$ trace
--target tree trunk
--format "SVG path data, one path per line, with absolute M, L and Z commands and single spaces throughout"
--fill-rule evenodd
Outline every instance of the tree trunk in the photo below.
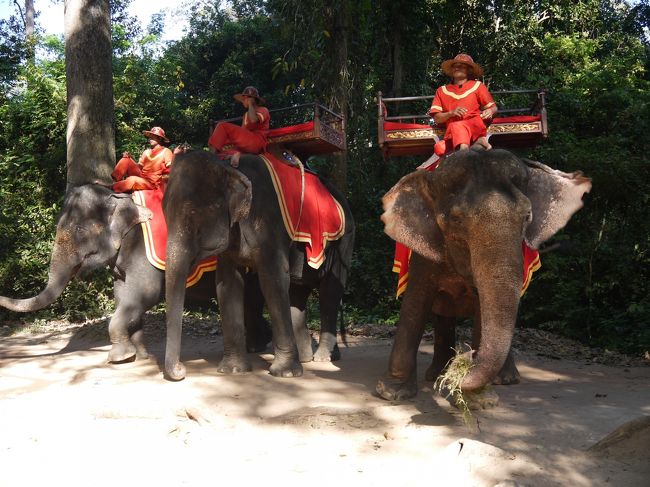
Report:
M 349 58 L 350 12 L 352 7 L 348 1 L 343 2 L 333 2 L 332 6 L 333 16 L 333 28 L 334 36 L 332 37 L 334 56 L 334 67 L 338 72 L 338 77 L 336 84 L 333 88 L 333 97 L 337 105 L 340 112 L 344 118 L 344 129 L 347 125 L 349 105 L 350 81 L 349 65 L 348 67 Z M 334 183 L 341 192 L 345 194 L 347 187 L 347 151 L 334 156 L 334 168 L 332 176 Z
M 65 0 L 65 50 L 67 93 L 67 176 L 68 188 L 80 185 L 96 180 L 111 182 L 110 175 L 115 161 L 114 120 L 112 80 L 112 54 L 109 0 Z
M 30 39 L 34 34 L 34 18 L 35 14 L 34 7 L 34 0 L 25 0 L 25 33 L 27 38 Z

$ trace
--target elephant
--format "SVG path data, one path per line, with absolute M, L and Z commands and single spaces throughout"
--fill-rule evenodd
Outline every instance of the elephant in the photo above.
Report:
M 184 281 L 192 264 L 208 255 L 216 255 L 219 263 L 216 273 L 216 292 L 222 319 L 224 343 L 223 359 L 218 366 L 219 373 L 234 374 L 249 371 L 251 366 L 245 352 L 244 325 L 243 278 L 246 268 L 257 272 L 261 289 L 269 311 L 273 336 L 274 358 L 270 368 L 271 376 L 296 377 L 302 375 L 302 356 L 311 352 L 311 342 L 307 336 L 292 333 L 292 328 L 304 328 L 305 304 L 311 289 L 318 286 L 321 312 L 321 336 L 315 360 L 328 360 L 336 343 L 336 311 L 344 291 L 354 244 L 354 219 L 344 196 L 330 184 L 324 181 L 327 188 L 340 205 L 345 217 L 344 234 L 338 239 L 327 244 L 325 251 L 325 259 L 319 270 L 306 265 L 305 246 L 292 241 L 286 230 L 271 175 L 260 157 L 252 154 L 242 154 L 237 170 L 214 154 L 203 151 L 193 151 L 176 158 L 162 204 L 168 229 L 168 259 L 166 272 L 167 336 L 164 374 L 171 380 L 182 380 L 187 372 L 180 360 L 182 317 L 185 294 Z
M 457 151 L 445 158 L 434 171 L 416 171 L 405 176 L 384 195 L 382 220 L 386 235 L 412 249 L 408 285 L 400 311 L 400 316 L 386 372 L 378 381 L 376 391 L 386 400 L 399 400 L 413 397 L 417 392 L 416 355 L 427 318 L 434 314 L 434 358 L 426 373 L 426 380 L 432 380 L 441 373 L 454 354 L 455 338 L 455 317 L 474 317 L 471 359 L 473 366 L 460 384 L 462 392 L 477 392 L 499 375 L 502 382 L 516 381 L 517 371 L 509 352 L 522 288 L 522 239 L 534 250 L 565 226 L 573 214 L 583 206 L 582 197 L 591 190 L 591 180 L 578 172 L 568 174 L 534 161 L 520 158 L 505 150 L 469 150 Z
M 25 299 L 16 299 L 0 296 L 0 306 L 19 312 L 31 312 L 48 306 L 58 298 L 72 278 L 108 266 L 114 275 L 114 294 L 116 309 L 110 320 L 108 330 L 112 346 L 108 354 L 108 362 L 117 363 L 148 356 L 143 340 L 142 319 L 145 312 L 163 300 L 165 272 L 154 267 L 147 260 L 141 222 L 150 218 L 150 211 L 134 203 L 129 194 L 115 193 L 102 185 L 88 184 L 72 188 L 66 195 L 58 221 L 47 286 L 37 296 Z M 257 290 L 256 276 L 249 274 L 246 278 L 246 332 L 247 350 L 256 352 L 264 350 L 271 339 L 271 330 L 261 313 L 264 303 Z M 214 272 L 206 272 L 198 283 L 187 289 L 189 302 L 208 305 L 215 294 Z M 318 360 L 338 359 L 338 349 L 333 347 L 330 355 L 320 352 Z M 303 342 L 311 344 L 308 330 L 304 327 L 297 332 Z M 310 360 L 312 356 L 311 348 L 301 348 L 301 360 Z M 302 295 L 304 287 L 297 285 L 296 293 Z M 338 300 L 329 307 L 338 306 Z

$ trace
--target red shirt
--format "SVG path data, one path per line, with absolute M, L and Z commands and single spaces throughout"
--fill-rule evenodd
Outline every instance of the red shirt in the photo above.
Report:
M 165 170 L 171 163 L 173 158 L 173 154 L 171 150 L 163 146 L 157 146 L 156 148 L 145 150 L 139 159 L 139 163 L 142 167 L 142 177 L 155 184 L 160 182 L 162 175 Z
M 270 117 L 269 110 L 264 107 L 256 107 L 256 114 L 259 122 L 253 122 L 249 121 L 248 112 L 245 113 L 242 122 L 242 126 L 248 130 L 254 132 L 262 134 L 260 135 L 266 136 L 270 126 Z
M 477 80 L 469 80 L 460 87 L 454 84 L 448 84 L 437 89 L 429 113 L 432 117 L 435 113 L 448 112 L 458 107 L 466 108 L 467 112 L 463 118 L 466 119 L 480 115 L 481 110 L 495 105 L 493 98 L 484 84 Z

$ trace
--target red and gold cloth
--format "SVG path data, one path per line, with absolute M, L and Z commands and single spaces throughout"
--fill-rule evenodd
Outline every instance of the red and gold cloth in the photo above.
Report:
M 132 198 L 135 203 L 144 206 L 152 211 L 153 217 L 151 220 L 141 223 L 144 237 L 145 247 L 147 258 L 152 265 L 161 270 L 165 270 L 166 256 L 167 228 L 162 209 L 163 190 L 143 190 L 141 191 L 136 191 L 132 194 Z M 197 283 L 205 272 L 212 271 L 216 269 L 217 262 L 216 257 L 210 257 L 199 262 L 197 266 L 191 270 L 186 282 L 186 287 L 189 287 Z
M 345 216 L 341 206 L 315 174 L 303 172 L 294 166 L 288 164 L 267 152 L 260 155 L 270 173 L 277 196 L 286 230 L 292 240 L 305 243 L 306 252 L 308 265 L 317 270 L 325 260 L 325 249 L 328 241 L 338 240 L 344 234 L 345 224 Z M 302 191 L 303 176 L 304 174 L 304 191 Z M 304 198 L 301 205 L 301 194 Z
M 411 250 L 403 244 L 396 242 L 394 259 L 392 271 L 398 274 L 398 283 L 396 293 L 396 298 L 399 298 L 401 294 L 405 292 L 408 282 L 408 271 L 411 254 Z M 523 266 L 523 281 L 521 295 L 523 295 L 530 283 L 533 273 L 541 267 L 541 262 L 538 250 L 532 249 L 522 240 Z M 438 166 L 439 160 L 437 163 L 430 166 L 424 170 L 432 171 Z
M 411 249 L 396 241 L 394 261 L 392 271 L 398 274 L 398 281 L 396 294 L 396 298 L 399 298 L 401 294 L 405 292 L 408 282 L 408 271 L 411 254 Z M 522 240 L 523 266 L 523 281 L 521 295 L 525 293 L 531 281 L 533 273 L 541 267 L 541 263 L 538 251 L 529 247 Z

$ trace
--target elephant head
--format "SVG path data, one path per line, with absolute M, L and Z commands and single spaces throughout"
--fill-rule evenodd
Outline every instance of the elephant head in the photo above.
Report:
M 481 388 L 492 380 L 505 362 L 511 343 L 522 284 L 522 239 L 534 249 L 563 228 L 575 212 L 582 207 L 582 196 L 591 189 L 591 181 L 578 172 L 570 174 L 555 170 L 538 162 L 523 160 L 504 150 L 477 151 L 467 150 L 452 154 L 433 172 L 417 171 L 402 178 L 383 198 L 385 232 L 391 237 L 426 258 L 439 264 L 440 272 L 462 277 L 469 289 L 476 289 L 480 306 L 481 336 L 474 366 L 461 384 L 461 388 L 467 391 Z M 435 283 L 446 276 L 434 276 Z
M 117 194 L 102 186 L 96 185 L 85 185 L 71 189 L 66 196 L 58 222 L 51 258 L 48 282 L 44 290 L 36 296 L 28 299 L 12 299 L 0 296 L 0 306 L 19 312 L 30 312 L 46 307 L 59 297 L 70 280 L 77 275 L 115 262 L 124 236 L 135 224 L 151 219 L 151 212 L 146 208 L 136 205 L 128 194 Z

